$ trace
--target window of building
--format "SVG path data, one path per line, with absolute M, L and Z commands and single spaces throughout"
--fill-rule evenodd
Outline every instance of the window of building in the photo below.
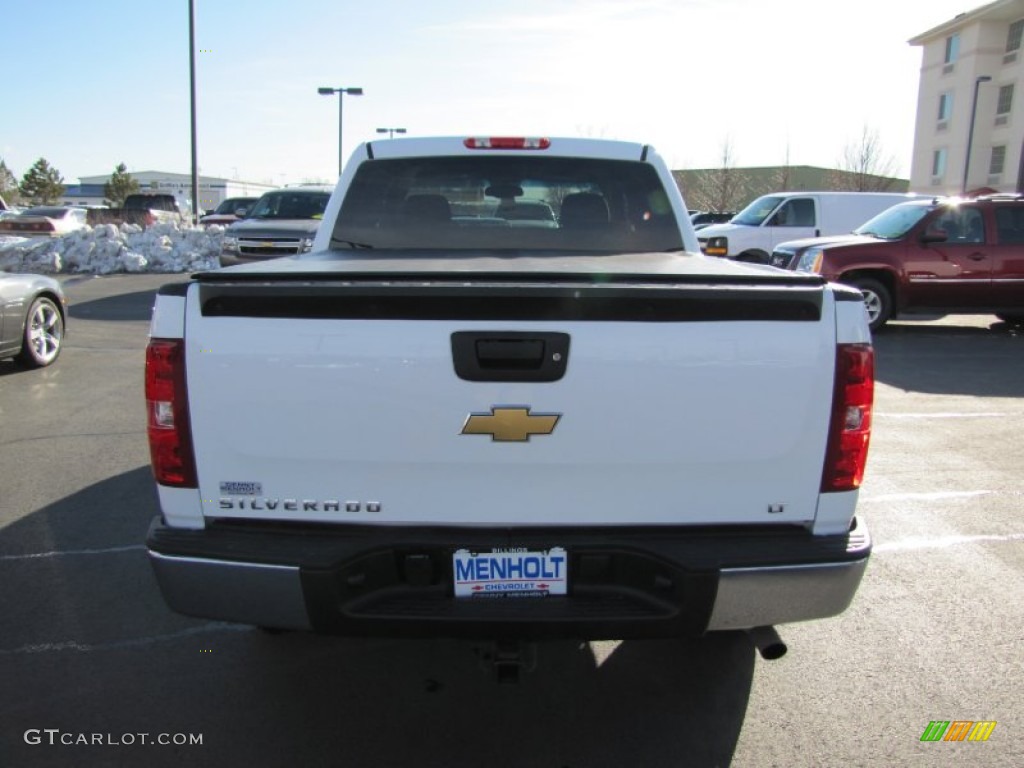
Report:
M 945 45 L 945 53 L 944 64 L 951 64 L 958 59 L 959 52 L 960 38 L 959 34 L 954 34 L 946 38 Z
M 935 149 L 933 155 L 932 172 L 932 176 L 936 178 L 942 178 L 945 174 L 946 170 L 947 154 L 946 148 Z
M 996 112 L 997 115 L 1005 115 L 1011 113 L 1014 91 L 1014 84 L 1000 86 Z
M 1003 173 L 1005 163 L 1006 149 L 1006 145 L 1001 146 L 992 146 L 989 170 L 989 175 L 995 176 Z
M 943 92 L 939 97 L 938 121 L 949 121 L 952 112 L 953 92 Z
M 1008 31 L 1006 49 L 1007 53 L 1017 51 L 1021 48 L 1022 40 L 1022 36 L 1024 36 L 1024 18 L 1010 24 Z

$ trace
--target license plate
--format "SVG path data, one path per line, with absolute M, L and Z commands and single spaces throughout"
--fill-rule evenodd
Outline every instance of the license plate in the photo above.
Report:
M 464 549 L 456 551 L 453 556 L 454 584 L 454 593 L 457 598 L 472 597 L 541 597 L 567 594 L 568 562 L 566 551 L 558 547 L 545 551 L 532 551 L 512 549 L 474 552 Z

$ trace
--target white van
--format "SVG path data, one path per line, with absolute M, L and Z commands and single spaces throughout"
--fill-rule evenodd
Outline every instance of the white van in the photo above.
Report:
M 877 214 L 898 203 L 913 199 L 914 195 L 894 193 L 846 192 L 779 192 L 758 197 L 727 223 L 708 226 L 698 231 L 699 247 L 707 255 L 767 264 L 775 245 L 782 242 L 802 238 L 847 234 Z

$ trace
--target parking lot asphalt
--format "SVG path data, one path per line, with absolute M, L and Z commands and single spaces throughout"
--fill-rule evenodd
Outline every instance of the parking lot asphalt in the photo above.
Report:
M 272 636 L 251 628 L 178 616 L 166 609 L 150 573 L 142 541 L 157 510 L 145 438 L 142 377 L 148 319 L 156 287 L 184 276 L 62 277 L 71 300 L 67 345 L 55 366 L 31 372 L 0 361 L 0 766 L 198 765 L 207 766 L 616 766 L 1024 766 L 1024 600 L 1024 482 L 1020 459 L 1024 418 L 1024 337 L 987 315 L 896 322 L 877 336 L 876 422 L 860 507 L 876 542 L 866 577 L 852 606 L 840 618 L 779 627 L 790 653 L 777 662 L 760 660 L 744 633 L 684 641 L 540 645 L 532 667 L 517 685 L 497 685 L 472 642 L 351 640 L 292 633 Z M 921 742 L 924 730 L 933 721 L 995 721 L 986 742 Z

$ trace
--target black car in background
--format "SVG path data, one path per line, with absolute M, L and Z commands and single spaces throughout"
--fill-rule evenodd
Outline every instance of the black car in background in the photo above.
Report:
M 246 217 L 259 198 L 255 197 L 231 197 L 222 201 L 214 211 L 200 218 L 199 223 L 203 226 L 208 226 L 216 224 L 225 226 Z
M 691 222 L 696 230 L 712 224 L 723 223 L 730 221 L 736 215 L 736 211 L 718 212 L 713 212 L 699 211 L 691 214 Z

